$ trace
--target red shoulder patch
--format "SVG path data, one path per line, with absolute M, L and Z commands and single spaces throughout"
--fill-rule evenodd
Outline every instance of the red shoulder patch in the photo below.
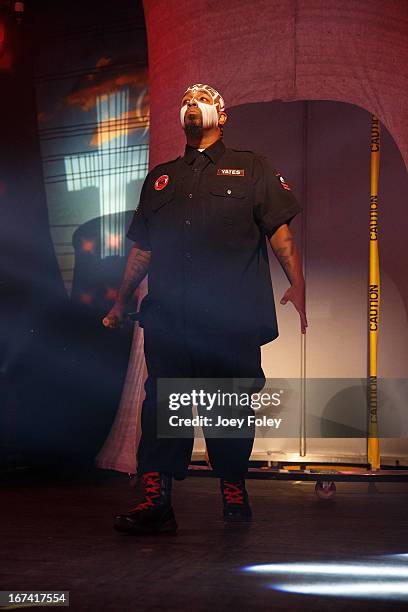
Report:
M 159 191 L 165 188 L 169 182 L 169 176 L 167 175 L 162 175 L 155 181 L 154 185 L 154 189 Z
M 291 191 L 291 189 L 289 185 L 281 174 L 280 172 L 276 172 L 276 175 L 278 178 L 282 187 L 287 190 L 290 191 Z

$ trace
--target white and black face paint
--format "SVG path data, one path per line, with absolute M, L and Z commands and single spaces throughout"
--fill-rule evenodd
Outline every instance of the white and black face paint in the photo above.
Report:
M 218 126 L 218 114 L 216 106 L 212 104 L 208 104 L 196 101 L 196 103 L 201 112 L 202 116 L 202 128 L 206 129 Z M 188 105 L 184 105 L 180 111 L 180 116 L 181 124 L 184 129 L 185 126 L 185 115 L 188 109 Z
M 218 126 L 218 112 L 225 110 L 225 104 L 223 99 L 219 92 L 209 85 L 205 84 L 194 84 L 187 88 L 186 92 L 192 92 L 193 97 L 200 91 L 204 91 L 208 94 L 212 101 L 212 104 L 207 104 L 196 100 L 196 103 L 202 114 L 202 128 L 205 129 Z M 182 127 L 185 128 L 185 115 L 189 106 L 186 104 L 180 109 L 180 119 Z

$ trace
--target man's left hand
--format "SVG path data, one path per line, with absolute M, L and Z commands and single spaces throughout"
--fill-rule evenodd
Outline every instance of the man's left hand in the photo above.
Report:
M 305 287 L 292 286 L 287 289 L 280 302 L 280 303 L 284 305 L 289 301 L 291 301 L 295 307 L 299 314 L 300 318 L 301 328 L 301 332 L 304 334 L 308 325 L 306 316 L 305 299 Z

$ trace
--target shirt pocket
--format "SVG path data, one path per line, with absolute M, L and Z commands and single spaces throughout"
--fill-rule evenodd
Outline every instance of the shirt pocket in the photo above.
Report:
M 250 212 L 250 184 L 248 180 L 241 177 L 229 178 L 219 177 L 219 181 L 215 180 L 210 186 L 210 192 L 214 209 L 214 215 L 230 224 L 235 224 L 245 220 Z
M 215 180 L 210 186 L 211 201 L 213 218 L 216 222 L 223 234 L 223 242 L 231 247 L 238 246 L 242 240 L 247 234 L 252 223 L 251 188 L 250 182 L 246 178 L 240 177 L 216 177 L 220 180 Z

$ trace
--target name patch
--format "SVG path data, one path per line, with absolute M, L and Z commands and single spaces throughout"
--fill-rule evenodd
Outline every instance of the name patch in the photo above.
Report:
M 217 175 L 220 176 L 245 176 L 245 170 L 243 169 L 234 169 L 221 168 L 217 169 Z

